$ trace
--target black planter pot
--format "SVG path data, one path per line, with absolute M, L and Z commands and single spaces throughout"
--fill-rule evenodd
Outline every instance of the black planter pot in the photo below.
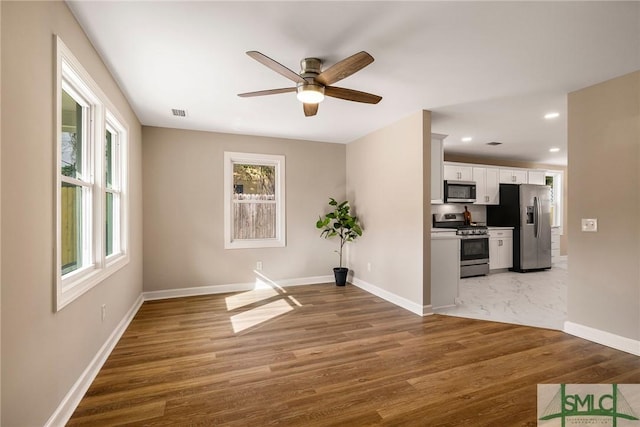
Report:
M 336 267 L 338 268 L 333 268 L 335 278 L 336 286 L 345 286 L 348 272 L 349 270 L 348 268 L 344 268 Z

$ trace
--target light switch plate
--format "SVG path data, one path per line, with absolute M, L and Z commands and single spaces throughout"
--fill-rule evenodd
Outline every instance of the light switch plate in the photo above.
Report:
M 591 218 L 593 219 L 587 219 L 583 218 L 581 221 L 581 228 L 583 232 L 597 232 L 597 219 Z

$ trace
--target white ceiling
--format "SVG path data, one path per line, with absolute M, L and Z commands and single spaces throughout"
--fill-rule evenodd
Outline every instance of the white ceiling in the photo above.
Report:
M 566 165 L 566 93 L 640 69 L 640 2 L 368 2 L 303 2 L 69 1 L 69 6 L 120 85 L 143 125 L 347 143 L 422 109 L 433 111 L 432 131 L 450 135 L 445 142 L 445 152 Z M 318 116 L 306 118 L 294 93 L 248 98 L 237 98 L 238 93 L 291 86 L 295 84 L 244 54 L 255 49 L 298 72 L 300 58 L 320 57 L 327 66 L 364 49 L 376 59 L 372 64 L 337 85 L 383 96 L 377 106 L 328 98 L 320 104 Z M 171 108 L 187 109 L 187 118 L 173 118 Z M 542 116 L 549 111 L 561 112 L 557 120 L 545 120 Z M 559 154 L 549 153 L 549 147 L 561 147 Z M 489 141 L 503 142 L 499 147 L 486 146 Z M 460 142 L 463 136 L 474 137 L 471 143 Z

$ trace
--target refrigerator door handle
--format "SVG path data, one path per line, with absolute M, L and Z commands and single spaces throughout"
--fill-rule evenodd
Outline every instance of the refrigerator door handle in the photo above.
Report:
M 537 197 L 534 197 L 534 237 L 537 238 L 539 237 L 539 208 L 540 208 Z
M 538 229 L 538 233 L 539 237 L 541 235 L 542 227 L 541 223 L 542 215 L 543 210 L 542 209 L 543 207 L 541 202 L 539 200 L 538 202 L 538 217 L 536 221 L 537 223 Z

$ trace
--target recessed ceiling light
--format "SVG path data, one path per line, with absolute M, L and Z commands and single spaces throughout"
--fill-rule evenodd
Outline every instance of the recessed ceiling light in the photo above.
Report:
M 551 119 L 559 117 L 559 113 L 557 112 L 552 112 L 545 114 L 544 118 L 547 119 Z
M 462 140 L 460 141 L 464 142 L 468 142 L 472 141 L 472 137 L 464 137 L 460 139 Z
M 553 152 L 553 153 L 561 151 L 559 150 L 561 149 L 557 147 L 553 147 L 549 149 L 549 152 Z

